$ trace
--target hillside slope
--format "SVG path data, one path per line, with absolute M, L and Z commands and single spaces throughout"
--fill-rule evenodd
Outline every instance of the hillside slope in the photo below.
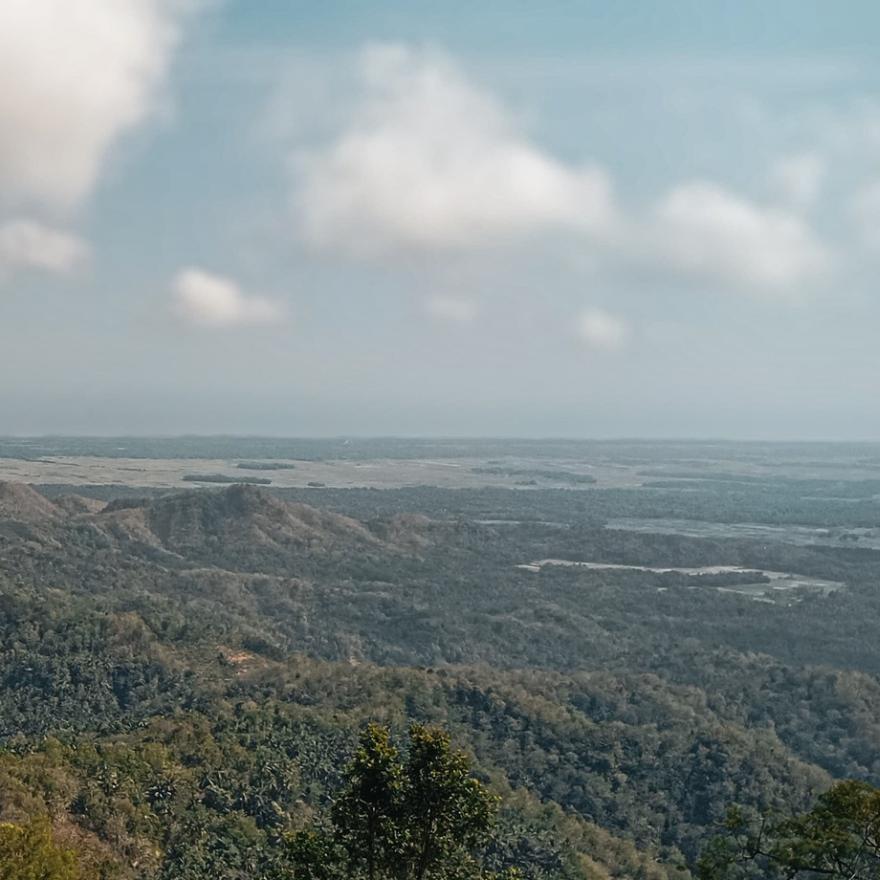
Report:
M 88 836 L 96 858 L 124 865 L 126 874 L 150 879 L 181 876 L 195 828 L 206 849 L 193 877 L 255 875 L 247 852 L 276 853 L 277 832 L 324 808 L 361 722 L 376 718 L 402 729 L 410 719 L 442 724 L 475 756 L 482 773 L 505 798 L 505 830 L 497 858 L 537 878 L 542 864 L 551 876 L 666 876 L 693 859 L 731 801 L 763 808 L 800 807 L 838 776 L 880 779 L 880 693 L 871 647 L 852 644 L 852 634 L 870 626 L 872 593 L 857 579 L 875 570 L 875 554 L 830 554 L 807 548 L 788 548 L 785 561 L 804 569 L 846 571 L 847 590 L 768 605 L 729 591 L 737 576 L 702 580 L 679 574 L 556 567 L 536 573 L 517 567 L 525 560 L 558 556 L 688 565 L 715 559 L 771 560 L 778 550 L 740 542 L 657 540 L 591 528 L 501 528 L 471 521 L 396 514 L 364 521 L 277 498 L 263 489 L 232 487 L 101 505 L 47 500 L 27 487 L 7 487 L 0 531 L 0 738 L 8 745 L 0 790 L 8 815 L 49 805 L 58 822 Z M 823 665 L 792 663 L 806 637 Z M 845 650 L 864 668 L 832 667 Z M 170 784 L 174 793 L 160 803 L 156 793 Z

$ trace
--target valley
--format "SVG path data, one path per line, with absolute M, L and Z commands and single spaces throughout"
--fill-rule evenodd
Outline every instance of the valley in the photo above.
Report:
M 640 445 L 639 461 L 624 443 L 547 449 L 461 447 L 432 455 L 430 468 L 490 482 L 477 485 L 402 485 L 426 461 L 424 440 L 391 456 L 378 440 L 364 452 L 377 458 L 332 458 L 342 447 L 310 440 L 315 469 L 398 473 L 383 489 L 372 484 L 308 486 L 319 472 L 268 441 L 240 442 L 233 455 L 216 459 L 190 439 L 192 458 L 115 458 L 101 441 L 60 481 L 62 444 L 31 451 L 49 463 L 3 458 L 0 508 L 0 814 L 20 818 L 45 804 L 80 834 L 96 877 L 145 878 L 271 876 L 283 832 L 324 811 L 361 726 L 370 719 L 402 732 L 410 722 L 442 725 L 472 755 L 478 772 L 503 799 L 495 865 L 517 865 L 525 877 L 686 877 L 731 802 L 751 809 L 804 808 L 836 779 L 853 777 L 880 784 L 880 642 L 880 552 L 867 543 L 812 540 L 825 532 L 867 534 L 880 525 L 876 491 L 864 448 L 761 449 L 735 448 L 688 447 L 688 460 L 705 458 L 706 476 L 683 488 L 655 486 L 657 469 L 677 474 L 684 451 L 676 444 Z M 177 485 L 178 473 L 268 474 L 272 484 Z M 595 473 L 597 482 L 543 485 L 560 473 Z M 39 466 L 36 485 L 16 478 Z M 160 806 L 155 794 L 163 785 L 173 792 Z M 124 785 L 106 781 L 124 770 Z M 758 466 L 771 474 L 749 479 Z

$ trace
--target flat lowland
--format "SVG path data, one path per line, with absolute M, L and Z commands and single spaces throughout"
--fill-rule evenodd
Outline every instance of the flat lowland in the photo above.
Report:
M 266 480 L 276 489 L 323 488 L 398 489 L 417 486 L 457 489 L 501 488 L 578 490 L 640 488 L 691 497 L 701 494 L 734 495 L 771 490 L 809 500 L 850 502 L 880 497 L 880 444 L 790 444 L 689 441 L 464 440 L 442 439 L 300 439 L 209 437 L 159 438 L 0 438 L 0 480 L 52 486 L 116 486 L 162 490 L 190 488 L 200 485 L 199 476 L 206 476 L 204 484 Z
M 532 460 L 516 459 L 499 473 L 483 458 L 428 459 L 381 458 L 360 460 L 275 460 L 277 464 L 290 465 L 260 472 L 260 477 L 270 480 L 274 488 L 304 488 L 317 484 L 329 488 L 397 488 L 428 485 L 443 488 L 509 487 L 514 488 L 578 488 L 638 486 L 643 480 L 634 468 L 544 458 Z M 198 486 L 197 475 L 209 475 L 214 479 L 205 481 L 205 486 L 218 481 L 217 477 L 228 478 L 229 482 L 246 481 L 255 473 L 241 468 L 238 459 L 193 458 L 113 458 L 101 456 L 58 456 L 35 459 L 0 458 L 0 481 L 76 486 L 95 485 L 117 485 L 165 489 Z M 595 477 L 596 483 L 580 482 L 577 477 Z

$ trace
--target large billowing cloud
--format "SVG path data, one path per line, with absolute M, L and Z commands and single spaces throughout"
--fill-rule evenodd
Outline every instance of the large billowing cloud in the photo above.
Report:
M 713 183 L 696 181 L 680 185 L 671 190 L 656 207 L 649 236 L 652 260 L 658 265 L 694 278 L 757 291 L 786 291 L 811 281 L 830 266 L 830 254 L 798 213 L 786 209 L 761 205 L 741 197 Z
M 250 325 L 271 324 L 281 319 L 284 314 L 279 304 L 265 297 L 245 294 L 237 283 L 230 279 L 212 274 L 198 268 L 187 268 L 179 272 L 173 281 L 174 303 L 176 312 L 187 321 L 198 325 L 217 328 Z
M 195 4 L 194 0 L 1 0 L 0 11 L 0 267 L 7 272 L 17 268 L 35 268 L 63 274 L 81 264 L 88 248 L 75 236 L 34 220 L 33 216 L 70 214 L 92 191 L 113 145 L 123 134 L 149 116 L 164 81 L 182 17 Z
M 522 235 L 549 230 L 575 230 L 588 235 L 605 233 L 614 219 L 606 174 L 596 167 L 568 167 L 529 143 L 514 127 L 501 106 L 490 96 L 470 84 L 445 56 L 418 54 L 402 47 L 380 47 L 364 51 L 360 66 L 366 96 L 345 129 L 325 149 L 295 157 L 298 182 L 297 205 L 303 236 L 314 246 L 360 256 L 376 256 L 403 252 L 477 248 L 518 239 Z
M 674 183 L 665 196 L 648 208 L 625 211 L 614 202 L 609 175 L 599 167 L 569 165 L 532 144 L 518 131 L 498 101 L 468 81 L 447 57 L 398 47 L 375 47 L 362 53 L 359 68 L 364 93 L 346 125 L 320 149 L 295 153 L 296 205 L 301 234 L 309 244 L 332 254 L 394 260 L 403 255 L 486 249 L 563 232 L 577 248 L 588 248 L 611 271 L 626 271 L 628 266 L 653 273 L 759 292 L 794 290 L 830 266 L 830 254 L 813 233 L 802 212 L 818 194 L 825 168 L 820 158 L 808 153 L 787 157 L 774 168 L 774 183 L 783 196 L 780 205 L 761 204 L 713 182 Z
M 183 7 L 181 0 L 2 0 L 0 10 L 0 202 L 25 206 L 39 205 L 61 210 L 76 205 L 94 186 L 107 152 L 120 135 L 147 117 L 166 73 Z

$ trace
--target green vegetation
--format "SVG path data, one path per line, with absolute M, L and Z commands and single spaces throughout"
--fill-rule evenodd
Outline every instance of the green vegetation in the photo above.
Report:
M 230 476 L 222 474 L 186 474 L 181 477 L 181 481 L 188 482 L 232 484 L 271 485 L 271 479 L 266 478 Z
M 176 493 L 95 488 L 105 507 L 54 489 L 50 500 L 20 485 L 0 489 L 0 821 L 22 829 L 42 820 L 55 846 L 76 850 L 84 877 L 112 880 L 275 880 L 311 870 L 314 877 L 369 873 L 362 856 L 364 799 L 351 794 L 366 768 L 362 756 L 384 754 L 386 813 L 377 814 L 376 878 L 394 855 L 408 879 L 419 874 L 409 730 L 431 732 L 437 755 L 494 803 L 491 835 L 450 830 L 434 864 L 462 876 L 517 871 L 527 880 L 630 877 L 683 880 L 696 869 L 773 876 L 783 840 L 793 839 L 796 820 L 821 810 L 840 779 L 866 788 L 880 783 L 880 646 L 878 642 L 880 552 L 860 547 L 800 545 L 768 536 L 700 537 L 606 528 L 606 518 L 666 516 L 756 522 L 877 523 L 878 504 L 859 490 L 835 494 L 824 484 L 715 480 L 696 492 L 679 489 L 393 490 L 268 490 L 247 485 Z M 754 573 L 729 571 L 697 577 L 681 573 L 551 566 L 529 572 L 518 565 L 547 558 L 667 568 L 735 566 L 842 582 L 838 592 L 773 591 L 774 581 L 759 584 L 761 602 L 729 590 L 757 582 Z M 761 851 L 740 859 L 761 815 L 767 817 Z M 707 850 L 731 803 L 743 819 Z
M 4 880 L 78 880 L 82 876 L 76 854 L 72 849 L 64 848 L 55 842 L 49 823 L 44 819 L 33 819 L 22 825 L 7 823 L 0 824 L 0 877 Z
M 492 465 L 471 468 L 472 473 L 503 476 L 539 479 L 576 485 L 580 484 L 587 485 L 597 483 L 596 478 L 591 475 L 564 470 L 514 467 L 506 466 Z
M 782 818 L 771 816 L 756 817 L 750 821 L 740 808 L 731 810 L 723 836 L 714 839 L 707 847 L 698 867 L 701 880 L 721 880 L 756 877 L 786 879 L 827 877 L 836 880 L 872 880 L 880 875 L 880 790 L 862 782 L 848 781 L 838 784 L 820 796 L 812 809 L 801 814 Z
M 289 855 L 293 876 L 307 878 L 352 878 L 416 880 L 485 876 L 474 851 L 489 841 L 498 802 L 470 772 L 470 764 L 465 753 L 451 749 L 449 737 L 440 730 L 413 724 L 405 760 L 392 742 L 388 728 L 370 723 L 360 737 L 360 745 L 345 775 L 345 786 L 334 801 L 331 813 L 332 828 L 298 832 L 289 841 Z

